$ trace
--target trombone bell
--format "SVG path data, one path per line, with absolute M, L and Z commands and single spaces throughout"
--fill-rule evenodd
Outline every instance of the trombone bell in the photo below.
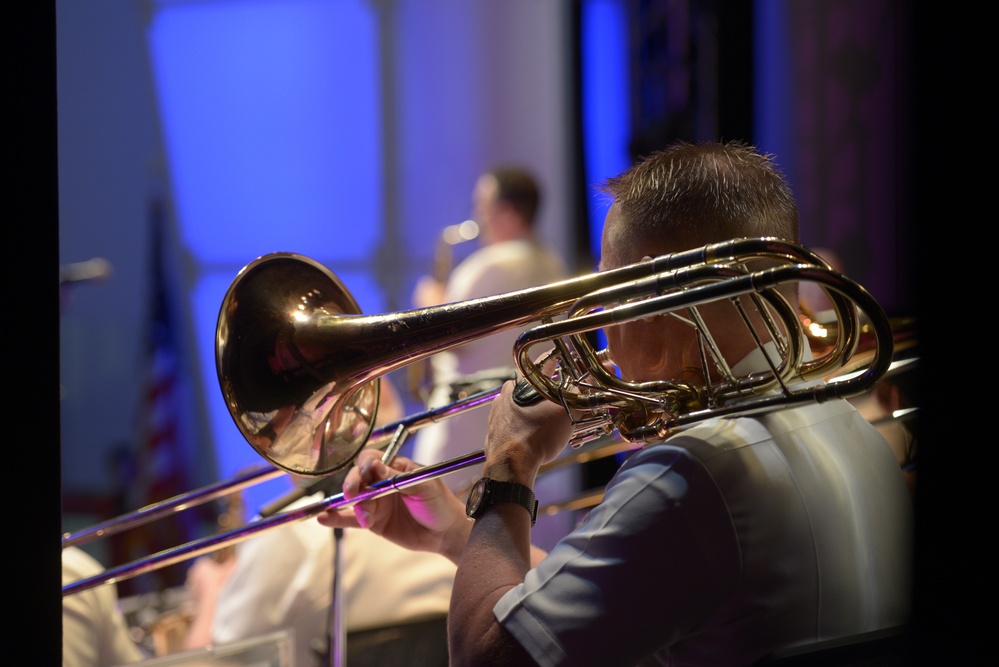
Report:
M 358 453 L 373 430 L 379 398 L 379 379 L 352 378 L 350 367 L 329 374 L 329 359 L 315 347 L 313 333 L 332 317 L 360 313 L 360 307 L 339 280 L 329 270 L 311 259 L 287 253 L 274 253 L 245 266 L 231 285 L 221 305 L 216 338 L 216 363 L 222 394 L 236 426 L 255 450 L 274 465 L 291 473 L 321 476 L 345 467 Z M 343 355 L 357 354 L 347 347 Z

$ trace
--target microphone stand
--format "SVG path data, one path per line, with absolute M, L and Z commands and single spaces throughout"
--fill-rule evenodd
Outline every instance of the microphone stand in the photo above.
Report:
M 345 534 L 342 528 L 334 528 L 332 532 L 333 542 L 333 568 L 331 602 L 326 648 L 321 657 L 321 667 L 344 667 L 346 663 L 345 654 L 346 638 L 344 606 L 342 591 L 342 553 Z M 393 459 L 408 436 L 409 428 L 401 423 L 397 428 L 391 441 L 383 452 L 382 460 L 386 465 Z M 342 487 L 342 475 L 333 475 L 330 477 L 339 477 L 339 486 Z
M 342 528 L 333 528 L 333 568 L 330 622 L 327 638 L 327 649 L 325 653 L 322 667 L 342 667 L 345 663 L 345 650 L 346 637 L 344 617 L 344 606 L 341 583 L 342 579 L 342 551 L 345 534 Z

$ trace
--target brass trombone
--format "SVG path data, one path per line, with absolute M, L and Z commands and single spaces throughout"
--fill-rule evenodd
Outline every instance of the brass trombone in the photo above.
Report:
M 415 429 L 490 402 L 500 391 L 496 388 L 375 430 L 381 376 L 443 350 L 507 329 L 537 323 L 519 336 L 512 354 L 524 381 L 545 399 L 560 403 L 578 414 L 571 443 L 575 447 L 614 432 L 627 441 L 640 444 L 664 439 L 674 429 L 712 417 L 754 414 L 794 404 L 854 396 L 871 389 L 890 367 L 893 353 L 893 331 L 885 313 L 866 289 L 834 270 L 806 247 L 771 238 L 746 238 L 717 243 L 539 287 L 430 308 L 379 315 L 364 315 L 334 273 L 307 257 L 280 252 L 258 258 L 239 271 L 222 302 L 216 334 L 216 360 L 221 389 L 235 424 L 253 448 L 277 470 L 308 476 L 325 477 L 348 466 L 363 447 L 383 445 L 390 450 Z M 680 317 L 698 331 L 704 378 L 721 377 L 701 385 L 669 379 L 632 384 L 616 376 L 606 351 L 592 348 L 589 332 L 654 315 Z M 384 480 L 349 502 L 340 494 L 154 555 L 63 586 L 64 595 L 129 578 L 231 545 L 264 531 L 405 488 L 483 461 L 482 450 Z M 770 340 L 778 352 L 768 372 L 736 377 L 698 314 L 698 307 L 722 300 L 733 302 L 761 349 Z M 809 360 L 798 311 L 779 288 L 796 282 L 814 282 L 827 291 L 837 315 L 837 336 L 827 352 Z M 861 345 L 860 312 L 867 317 L 866 368 L 827 382 L 814 382 L 846 366 Z M 532 349 L 541 343 L 552 346 L 548 354 L 536 360 Z M 541 368 L 554 357 L 556 370 L 547 374 Z M 250 473 L 268 479 L 278 471 Z

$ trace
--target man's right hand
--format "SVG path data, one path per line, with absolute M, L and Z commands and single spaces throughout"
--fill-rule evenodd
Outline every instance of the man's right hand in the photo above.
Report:
M 460 557 L 472 525 L 467 519 L 463 502 L 438 478 L 357 503 L 352 507 L 330 509 L 316 517 L 320 524 L 330 527 L 347 528 L 356 527 L 365 528 L 408 549 L 440 553 L 456 563 Z M 420 467 L 408 458 L 397 456 L 391 461 L 392 467 L 381 462 L 381 452 L 373 448 L 360 451 L 355 467 L 350 470 L 343 484 L 343 495 L 346 500 L 352 500 L 370 485 L 398 474 L 414 470 Z

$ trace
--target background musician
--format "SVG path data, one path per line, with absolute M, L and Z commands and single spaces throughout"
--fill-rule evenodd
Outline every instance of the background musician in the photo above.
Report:
M 290 628 L 294 630 L 295 667 L 308 667 L 331 663 L 322 661 L 331 627 L 331 605 L 333 598 L 334 542 L 331 532 L 314 521 L 294 522 L 237 544 L 234 558 L 221 562 L 208 556 L 197 559 L 189 570 L 187 586 L 195 610 L 184 648 L 195 649 L 211 644 L 222 645 Z M 445 622 L 455 567 L 449 560 L 432 553 L 415 554 L 364 531 L 346 530 L 341 540 L 341 580 L 345 629 L 348 634 L 344 655 L 352 665 L 402 664 L 393 658 L 405 655 L 405 663 L 420 667 L 447 667 Z M 378 425 L 396 421 L 403 416 L 399 396 L 387 378 L 382 378 Z M 290 503 L 284 511 L 321 501 L 323 491 Z M 382 634 L 391 639 L 382 642 Z
M 473 219 L 478 225 L 477 248 L 455 267 L 444 282 L 434 275 L 422 276 L 413 293 L 413 305 L 419 308 L 489 296 L 551 283 L 569 277 L 564 259 L 542 244 L 536 234 L 535 226 L 542 200 L 541 186 L 529 170 L 519 165 L 496 165 L 477 177 L 472 193 Z M 463 389 L 468 394 L 497 386 L 514 373 L 513 348 L 519 331 L 513 329 L 477 339 L 431 357 L 432 388 L 427 407 L 437 407 L 455 402 L 455 385 L 475 377 L 481 382 Z M 487 430 L 488 410 L 478 408 L 423 428 L 416 434 L 412 454 L 415 460 L 429 464 L 452 458 L 480 446 Z M 568 469 L 549 475 L 545 482 L 555 498 L 576 492 L 575 472 Z M 444 482 L 460 493 L 466 491 L 478 475 L 474 468 L 448 474 Z M 560 536 L 570 529 L 571 516 L 544 517 L 538 530 Z
M 62 639 L 64 667 L 109 667 L 137 663 L 150 656 L 131 638 L 123 615 L 118 606 L 117 590 L 114 585 L 98 587 L 62 598 Z M 104 568 L 93 556 L 76 546 L 68 546 L 61 551 L 63 585 L 103 572 Z
M 458 564 L 450 611 L 449 642 L 453 664 L 632 665 L 749 665 L 780 648 L 905 623 L 908 611 L 911 504 L 894 456 L 882 437 L 845 399 L 782 408 L 756 416 L 708 419 L 634 453 L 617 472 L 587 519 L 546 554 L 532 545 L 530 504 L 508 499 L 468 508 L 436 480 L 318 517 L 325 526 L 363 526 L 411 549 L 442 553 Z M 797 242 L 798 216 L 793 196 L 771 158 L 739 143 L 680 144 L 652 154 L 605 185 L 613 200 L 603 231 L 601 270 L 611 269 L 653 256 L 738 237 L 774 236 Z M 533 488 L 539 467 L 559 455 L 573 429 L 563 408 L 545 400 L 525 408 L 513 403 L 511 381 L 491 407 L 482 476 L 491 483 Z M 689 378 L 699 366 L 696 332 L 670 313 L 606 329 L 611 355 L 625 380 L 643 381 Z M 729 301 L 698 307 L 723 354 L 738 375 L 765 367 L 765 360 Z M 344 484 L 345 495 L 416 464 L 399 457 L 388 467 L 364 451 Z
M 886 440 L 896 457 L 911 498 L 915 501 L 917 441 L 912 414 L 905 417 L 896 416 L 899 411 L 914 410 L 917 406 L 915 380 L 916 358 L 909 358 L 907 364 L 887 373 L 872 390 L 849 399 L 859 412 L 875 426 Z M 802 317 L 807 321 L 825 324 L 835 320 L 835 312 L 829 296 L 815 283 L 805 282 L 799 286 L 799 298 Z M 910 325 L 902 321 L 895 324 L 895 360 L 905 360 L 908 355 L 903 351 L 912 344 Z M 836 252 L 827 248 L 811 247 L 812 251 L 816 253 L 838 272 L 845 273 L 845 264 Z M 811 340 L 813 353 L 820 353 L 822 344 Z

